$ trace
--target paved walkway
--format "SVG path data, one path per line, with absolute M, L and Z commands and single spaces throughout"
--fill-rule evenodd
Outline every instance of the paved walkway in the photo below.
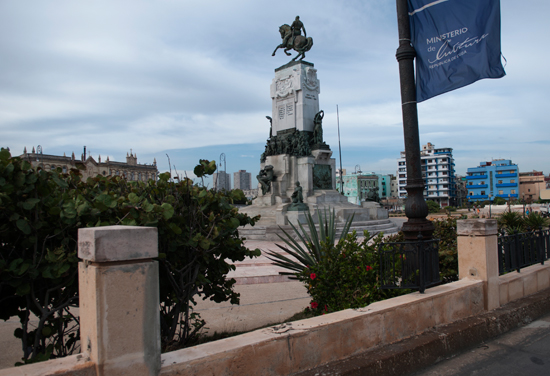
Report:
M 408 376 L 472 376 L 476 375 L 489 376 L 522 376 L 526 375 L 533 376 L 550 376 L 550 313 L 545 316 L 533 322 L 478 346 L 468 351 Z

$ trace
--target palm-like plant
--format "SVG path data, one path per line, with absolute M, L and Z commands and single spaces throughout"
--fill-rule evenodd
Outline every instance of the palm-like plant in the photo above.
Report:
M 542 217 L 538 212 L 531 212 L 528 216 L 524 218 L 524 223 L 526 228 L 530 231 L 535 231 L 539 229 L 539 228 L 543 228 L 548 227 L 549 221 L 550 223 L 550 219 Z
M 506 211 L 508 212 L 503 213 L 501 217 L 499 218 L 498 223 L 499 230 L 505 231 L 509 234 L 511 234 L 523 232 L 525 226 L 523 217 L 519 213 L 511 211 Z
M 306 220 L 309 233 L 300 222 L 299 229 L 291 223 L 290 224 L 299 241 L 298 241 L 283 229 L 281 228 L 285 236 L 278 235 L 281 240 L 285 243 L 285 246 L 277 244 L 275 245 L 296 259 L 294 260 L 281 254 L 271 251 L 267 251 L 268 257 L 276 265 L 292 271 L 290 272 L 282 272 L 279 274 L 294 276 L 289 278 L 296 279 L 295 275 L 300 273 L 309 266 L 319 263 L 324 256 L 327 248 L 334 247 L 337 233 L 334 208 L 331 212 L 324 211 L 324 216 L 317 210 L 319 229 L 315 226 L 312 215 L 308 212 L 306 214 Z M 340 244 L 345 238 L 351 226 L 354 216 L 353 214 L 345 223 L 344 227 L 336 244 Z

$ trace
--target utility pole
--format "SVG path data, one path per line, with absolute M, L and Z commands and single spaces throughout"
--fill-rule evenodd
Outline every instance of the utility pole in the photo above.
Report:
M 428 208 L 423 196 L 425 184 L 422 175 L 416 94 L 414 70 L 414 59 L 417 53 L 411 43 L 410 23 L 407 4 L 407 0 L 396 0 L 398 21 L 399 47 L 396 53 L 396 58 L 399 64 L 404 139 L 406 159 L 407 181 L 406 189 L 408 196 L 406 200 L 405 211 L 408 221 L 403 224 L 402 230 L 406 240 L 417 240 L 420 232 L 424 240 L 431 239 L 434 229 L 433 223 L 427 220 Z
M 340 136 L 339 117 L 338 104 L 337 107 L 337 117 L 338 137 L 339 150 L 340 168 L 340 194 L 343 194 L 343 177 L 342 160 L 341 149 Z

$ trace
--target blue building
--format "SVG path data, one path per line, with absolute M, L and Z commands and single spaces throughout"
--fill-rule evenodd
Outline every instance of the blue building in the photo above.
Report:
M 471 202 L 491 200 L 497 197 L 501 197 L 507 200 L 511 199 L 517 199 L 519 195 L 519 175 L 518 166 L 512 163 L 511 160 L 500 159 L 489 162 L 481 162 L 479 167 L 472 168 L 468 168 L 466 179 L 467 180 L 468 200 Z

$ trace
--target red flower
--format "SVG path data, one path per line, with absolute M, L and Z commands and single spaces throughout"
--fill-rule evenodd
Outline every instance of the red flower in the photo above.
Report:
M 326 304 L 324 307 L 325 311 L 328 311 L 328 308 Z
M 317 309 L 318 305 L 318 303 L 316 302 L 311 302 L 311 308 L 313 309 Z
M 371 266 L 366 266 L 366 271 L 369 271 L 373 269 Z
M 310 277 L 313 281 L 316 277 L 316 274 L 315 273 L 311 273 L 310 276 Z

